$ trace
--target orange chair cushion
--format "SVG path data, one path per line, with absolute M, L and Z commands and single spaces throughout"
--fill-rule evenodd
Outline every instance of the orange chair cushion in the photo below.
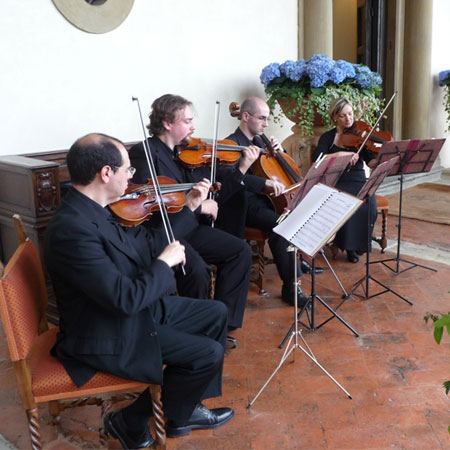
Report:
M 75 385 L 60 362 L 49 353 L 55 342 L 58 327 L 54 327 L 36 338 L 30 360 L 30 366 L 32 377 L 32 389 L 36 403 L 85 396 L 107 392 L 126 390 L 136 390 L 144 388 L 148 386 L 148 384 L 126 380 L 101 372 L 97 372 L 95 376 L 87 383 L 80 388 Z
M 377 207 L 378 210 L 389 209 L 389 202 L 388 198 L 378 195 L 376 195 Z

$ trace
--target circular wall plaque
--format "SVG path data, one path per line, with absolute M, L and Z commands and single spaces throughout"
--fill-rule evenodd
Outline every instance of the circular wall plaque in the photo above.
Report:
M 71 24 L 84 31 L 97 34 L 109 32 L 119 26 L 125 20 L 132 8 L 134 0 L 53 0 L 54 4 L 59 11 Z

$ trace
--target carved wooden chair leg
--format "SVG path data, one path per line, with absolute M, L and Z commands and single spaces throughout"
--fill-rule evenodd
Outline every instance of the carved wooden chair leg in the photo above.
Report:
M 56 426 L 60 426 L 61 422 L 60 412 L 61 410 L 59 402 L 56 400 L 49 402 L 49 412 L 52 417 L 52 424 Z
M 161 397 L 161 385 L 151 385 L 149 386 L 152 402 L 154 423 L 155 425 L 155 448 L 159 450 L 166 449 L 166 438 L 165 425 L 164 414 L 162 406 Z
M 99 428 L 99 442 L 100 442 L 102 446 L 106 446 L 108 442 L 109 438 L 109 437 L 104 428 L 104 419 L 105 417 L 109 412 L 112 406 L 112 402 L 109 400 L 104 400 L 101 405 L 101 410 Z
M 258 277 L 256 281 L 256 283 L 259 288 L 259 295 L 263 296 L 267 296 L 267 292 L 263 287 L 263 280 L 265 268 L 264 263 L 265 263 L 264 256 L 264 252 L 265 242 L 263 241 L 257 243 L 258 253 Z
M 383 210 L 382 213 L 382 232 L 380 246 L 381 244 L 381 253 L 384 253 L 387 246 L 386 230 L 387 228 L 387 210 Z
M 32 450 L 42 450 L 42 445 L 40 432 L 40 428 L 38 416 L 38 412 L 37 407 L 26 411 L 27 413 L 28 420 L 32 446 Z

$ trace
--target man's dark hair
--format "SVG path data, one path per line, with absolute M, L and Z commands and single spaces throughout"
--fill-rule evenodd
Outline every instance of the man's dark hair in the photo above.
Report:
M 89 134 L 78 139 L 71 147 L 67 155 L 66 160 L 72 183 L 86 186 L 90 184 L 103 167 L 109 165 L 115 173 L 123 163 L 122 156 L 117 145 L 123 145 L 122 141 L 104 134 L 96 133 L 94 134 Z
M 177 119 L 177 113 L 183 110 L 186 106 L 190 106 L 193 104 L 186 99 L 178 95 L 166 94 L 155 100 L 152 105 L 152 110 L 149 116 L 150 122 L 147 128 L 152 135 L 159 136 L 164 132 L 163 121 L 165 120 L 171 123 Z

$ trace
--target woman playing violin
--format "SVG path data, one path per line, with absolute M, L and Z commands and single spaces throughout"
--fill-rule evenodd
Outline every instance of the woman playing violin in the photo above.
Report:
M 336 126 L 322 135 L 319 140 L 318 145 L 311 156 L 313 162 L 323 155 L 353 152 L 349 170 L 344 171 L 335 187 L 356 196 L 366 180 L 366 176 L 364 168 L 364 162 L 370 167 L 374 165 L 377 155 L 365 148 L 356 154 L 357 148 L 346 148 L 344 143 L 346 139 L 345 134 L 354 125 L 353 106 L 347 98 L 341 98 L 334 101 L 330 107 L 330 117 Z M 367 251 L 367 204 L 364 204 L 345 224 L 338 232 L 334 242 L 342 250 L 347 250 L 347 260 L 356 264 L 359 260 L 358 255 Z M 375 196 L 371 196 L 369 203 L 371 223 L 371 231 L 376 220 L 377 210 Z

